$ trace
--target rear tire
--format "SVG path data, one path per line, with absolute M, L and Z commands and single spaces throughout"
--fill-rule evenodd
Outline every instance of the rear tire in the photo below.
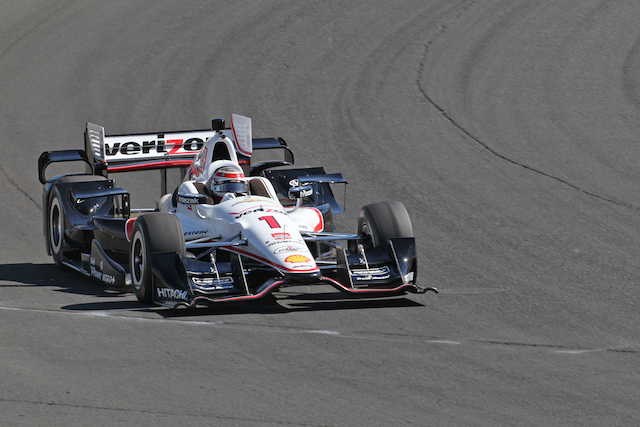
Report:
M 63 256 L 64 250 L 68 247 L 65 243 L 65 215 L 61 196 L 57 187 L 53 188 L 49 203 L 48 210 L 48 232 L 47 234 L 48 242 L 54 262 L 59 268 L 63 269 Z
M 406 209 L 402 203 L 395 201 L 384 201 L 367 205 L 362 208 L 359 214 L 358 223 L 358 234 L 363 237 L 362 241 L 365 248 L 373 248 L 386 243 L 389 238 L 399 238 L 414 237 L 413 231 L 410 218 Z
M 175 215 L 159 213 L 151 213 L 139 217 L 135 222 L 132 234 L 130 250 L 130 262 L 131 278 L 136 298 L 143 304 L 151 304 L 153 300 L 153 281 L 151 267 L 151 254 L 162 252 L 174 252 L 183 257 L 186 253 L 183 230 L 180 220 Z

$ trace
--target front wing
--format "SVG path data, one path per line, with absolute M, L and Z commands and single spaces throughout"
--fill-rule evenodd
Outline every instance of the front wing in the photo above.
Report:
M 235 302 L 256 300 L 264 297 L 282 287 L 302 284 L 315 285 L 330 285 L 342 292 L 353 295 L 368 296 L 395 296 L 407 293 L 423 293 L 437 290 L 431 287 L 424 288 L 415 284 L 415 271 L 410 271 L 415 265 L 415 242 L 413 238 L 397 238 L 369 252 L 368 259 L 363 260 L 361 256 L 347 253 L 344 248 L 338 246 L 336 261 L 321 266 L 321 275 L 303 277 L 272 275 L 257 285 L 251 282 L 251 273 L 239 255 L 231 253 L 229 263 L 213 263 L 198 261 L 190 257 L 181 258 L 177 253 L 162 253 L 152 254 L 153 293 L 153 303 L 172 308 L 194 307 L 200 304 L 208 305 L 223 302 Z

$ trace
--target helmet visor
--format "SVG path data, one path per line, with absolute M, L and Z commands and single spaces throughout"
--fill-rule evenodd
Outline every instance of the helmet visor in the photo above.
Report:
M 219 184 L 214 184 L 212 187 L 212 191 L 219 194 L 226 193 L 248 193 L 249 187 L 247 181 L 227 181 Z

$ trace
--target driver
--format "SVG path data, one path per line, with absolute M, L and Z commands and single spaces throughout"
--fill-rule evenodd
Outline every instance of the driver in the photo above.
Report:
M 234 168 L 230 166 L 222 166 L 215 171 L 211 183 L 211 191 L 212 197 L 215 203 L 219 203 L 240 196 L 245 196 L 249 194 L 249 184 L 240 168 Z

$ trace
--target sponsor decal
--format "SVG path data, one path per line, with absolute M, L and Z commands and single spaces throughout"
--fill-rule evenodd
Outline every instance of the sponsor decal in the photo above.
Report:
M 291 188 L 299 187 L 300 185 L 298 178 L 295 178 L 288 182 Z M 307 190 L 300 192 L 300 196 L 303 197 L 308 197 L 313 195 L 313 190 L 312 188 Z
M 281 232 L 277 233 L 273 233 L 272 236 L 275 240 L 282 240 L 291 239 L 291 235 L 288 233 Z
M 157 288 L 157 294 L 159 298 L 168 298 L 172 299 L 188 301 L 188 294 L 186 290 L 173 289 L 169 288 Z
M 269 241 L 265 242 L 265 246 L 266 244 L 268 248 L 269 247 L 276 245 L 291 244 L 304 244 L 304 240 L 296 240 L 293 239 L 289 240 L 278 240 L 270 242 Z
M 297 264 L 293 266 L 290 268 L 295 269 L 302 269 L 306 270 L 314 268 L 315 266 L 311 264 Z
M 192 277 L 191 279 L 195 285 L 199 286 L 205 290 L 211 291 L 214 290 L 220 290 L 231 289 L 233 288 L 234 280 L 232 277 L 220 277 L 219 279 L 214 277 Z
M 193 204 L 197 204 L 199 203 L 199 199 L 193 196 L 192 197 L 186 196 L 178 196 L 178 202 L 184 204 L 189 204 L 189 205 Z
M 114 284 L 116 280 L 117 279 L 113 276 L 106 274 L 103 273 L 99 270 L 93 265 L 91 265 L 90 268 L 90 272 L 91 276 L 105 283 L 110 284 Z
M 279 248 L 273 251 L 274 254 L 278 254 L 288 252 L 296 252 L 305 251 L 306 249 L 299 246 L 293 246 L 289 245 L 281 248 Z
M 282 211 L 277 209 L 267 208 L 266 209 L 262 206 L 258 207 L 252 207 L 238 213 L 230 213 L 231 215 L 235 215 L 235 218 L 238 219 L 245 215 L 246 215 L 257 212 L 272 212 L 284 214 L 286 213 Z
M 200 235 L 206 235 L 208 231 L 206 230 L 197 230 L 195 231 L 185 231 L 184 234 L 185 237 L 188 237 Z
M 292 255 L 286 258 L 285 262 L 295 263 L 299 263 L 308 262 L 311 260 L 307 257 L 302 255 L 296 254 L 297 255 Z
M 186 140 L 182 139 L 172 139 L 166 140 L 159 138 L 156 140 L 143 141 L 139 142 L 135 141 L 123 142 L 116 142 L 112 144 L 105 142 L 105 153 L 107 157 L 113 157 L 119 154 L 128 156 L 141 154 L 150 155 L 169 155 L 190 153 L 194 153 L 200 150 L 204 144 L 204 140 L 200 138 L 195 137 Z
M 232 252 L 240 254 L 272 266 L 280 270 L 297 272 L 300 271 L 304 271 L 315 272 L 320 270 L 311 260 L 311 263 L 306 265 L 296 264 L 292 266 L 285 266 L 272 261 L 272 260 L 262 257 L 253 253 L 249 252 L 234 247 L 229 249 Z M 300 241 L 301 244 L 305 242 Z
M 385 267 L 370 269 L 356 269 L 351 271 L 351 277 L 357 281 L 384 280 L 386 280 L 391 276 L 389 267 Z
M 235 216 L 236 219 L 238 219 L 245 215 L 257 212 L 263 211 L 265 210 L 261 207 L 252 209 L 239 213 L 236 215 Z

